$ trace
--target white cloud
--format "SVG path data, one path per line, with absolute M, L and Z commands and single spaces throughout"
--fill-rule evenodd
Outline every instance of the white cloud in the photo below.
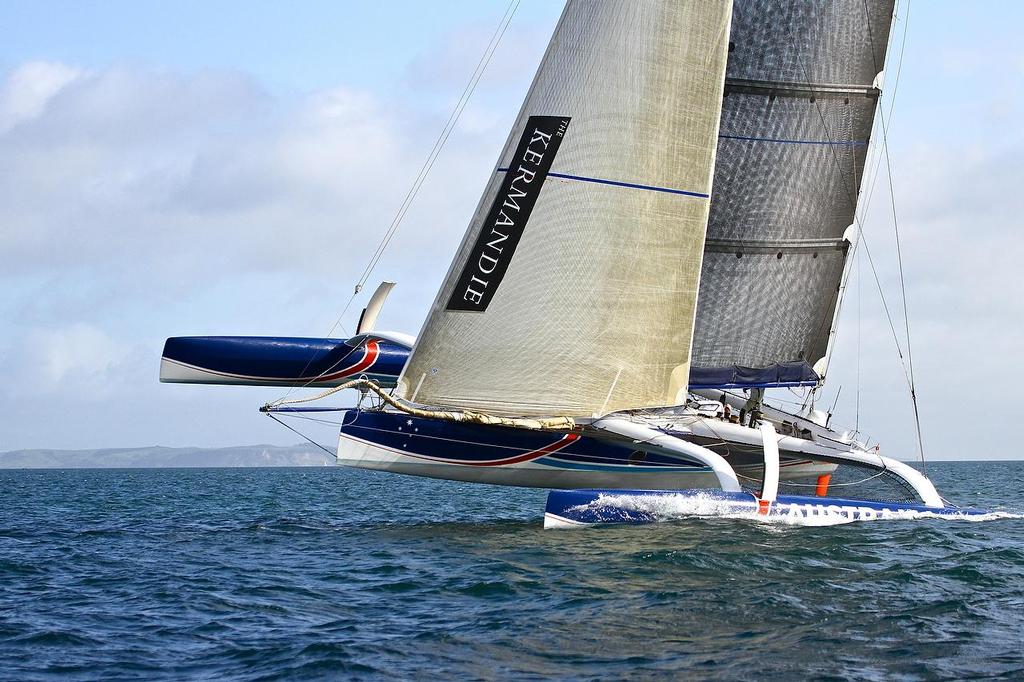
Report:
M 124 343 L 116 341 L 96 326 L 82 322 L 76 322 L 63 327 L 30 329 L 22 337 L 22 344 L 13 360 L 16 364 L 8 374 L 31 393 L 50 394 L 57 392 L 81 392 L 91 397 L 108 397 L 117 385 L 123 383 L 118 380 L 119 369 L 129 358 L 129 349 Z
M 165 442 L 203 442 L 167 429 L 159 414 L 182 395 L 198 396 L 198 405 L 219 405 L 227 393 L 219 388 L 164 386 L 155 381 L 163 337 L 194 333 L 316 335 L 326 333 L 418 171 L 447 114 L 385 105 L 374 94 L 341 86 L 301 96 L 271 95 L 243 74 L 224 72 L 177 73 L 135 65 L 118 65 L 92 72 L 50 63 L 53 84 L 33 109 L 22 106 L 18 124 L 0 132 L 0 371 L 8 380 L 0 392 L 29 416 L 57 404 L 67 416 L 60 426 L 63 440 L 42 441 L 77 445 L 73 423 L 94 436 L 97 446 L 119 442 L 127 400 L 139 416 L 133 433 L 148 427 Z M 417 330 L 495 159 L 515 107 L 500 107 L 508 116 L 494 116 L 478 103 L 473 110 L 491 123 L 452 138 L 376 277 L 397 277 L 401 285 L 381 320 L 397 329 Z M 11 447 L 40 443 L 31 417 L 4 429 Z M 17 91 L 29 68 L 21 67 L 0 82 L 3 93 Z M 103 400 L 116 405 L 108 414 L 99 407 Z M 237 431 L 227 442 L 246 438 Z
M 0 134 L 7 132 L 17 125 L 40 115 L 54 96 L 72 81 L 81 76 L 81 70 L 59 63 L 39 61 L 23 64 L 9 75 L 0 92 Z
M 383 107 L 371 94 L 344 88 L 315 93 L 296 102 L 273 98 L 236 73 L 201 73 L 190 76 L 123 66 L 79 76 L 67 84 L 34 119 L 0 136 L 0 266 L 8 275 L 64 267 L 126 271 L 178 287 L 183 280 L 204 285 L 243 269 L 285 273 L 298 267 L 347 272 L 362 270 L 362 262 L 392 217 L 434 139 L 433 113 L 419 120 L 412 114 Z M 432 219 L 403 234 L 412 252 L 440 257 L 434 236 L 455 241 L 500 144 L 487 130 L 489 145 L 475 144 L 481 135 L 465 135 L 453 142 L 435 171 L 435 185 L 424 190 L 413 218 L 430 215 Z M 458 174 L 444 183 L 443 173 Z

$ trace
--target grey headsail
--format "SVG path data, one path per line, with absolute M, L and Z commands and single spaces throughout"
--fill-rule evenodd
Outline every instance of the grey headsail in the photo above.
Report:
M 708 212 L 732 7 L 730 0 L 569 0 L 521 111 L 399 383 L 398 395 L 427 405 L 482 410 L 492 414 L 588 416 L 619 409 L 674 404 L 687 387 L 692 330 Z
M 894 4 L 893 0 L 735 0 L 714 183 L 694 337 L 691 385 L 776 385 L 813 382 L 820 377 L 811 369 L 825 356 L 834 317 L 848 246 L 843 234 L 852 225 L 879 92 L 874 81 L 883 68 Z

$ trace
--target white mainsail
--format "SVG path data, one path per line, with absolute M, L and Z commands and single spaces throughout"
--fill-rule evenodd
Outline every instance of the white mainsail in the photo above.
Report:
M 675 404 L 685 392 L 719 121 L 732 5 L 731 0 L 569 0 L 507 143 L 399 383 L 399 396 L 428 405 L 481 410 L 498 415 L 544 415 L 589 416 L 621 409 Z
M 798 3 L 773 0 L 735 0 L 722 117 L 693 348 L 694 367 L 760 367 L 800 360 L 813 367 L 825 354 L 833 322 L 848 245 L 843 234 L 853 222 L 879 92 L 874 83 L 883 68 L 894 5 L 894 0 L 816 0 Z

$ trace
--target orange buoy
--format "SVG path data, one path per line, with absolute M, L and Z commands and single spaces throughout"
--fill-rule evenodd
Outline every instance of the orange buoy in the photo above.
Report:
M 815 494 L 820 497 L 827 496 L 831 478 L 831 474 L 823 474 L 818 476 Z

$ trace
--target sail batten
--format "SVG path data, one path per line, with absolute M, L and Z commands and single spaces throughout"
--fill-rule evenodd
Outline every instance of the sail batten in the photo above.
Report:
M 879 95 L 875 80 L 883 66 L 893 7 L 892 0 L 810 0 L 802 3 L 777 0 L 735 0 L 714 181 L 693 346 L 694 374 L 725 376 L 731 367 L 758 368 L 815 364 L 825 355 L 834 320 L 849 244 L 843 238 L 855 218 L 859 189 Z
M 399 395 L 430 405 L 479 410 L 499 415 L 560 415 L 586 417 L 622 409 L 674 404 L 686 386 L 724 83 L 731 10 L 730 0 L 606 0 L 602 2 L 569 1 L 490 181 L 399 383 Z M 566 119 L 556 154 L 527 143 L 535 136 L 537 116 Z M 544 171 L 531 165 L 530 148 L 550 164 Z M 508 178 L 522 171 L 524 161 L 528 172 L 515 190 Z M 531 194 L 534 204 L 524 216 L 520 194 Z

